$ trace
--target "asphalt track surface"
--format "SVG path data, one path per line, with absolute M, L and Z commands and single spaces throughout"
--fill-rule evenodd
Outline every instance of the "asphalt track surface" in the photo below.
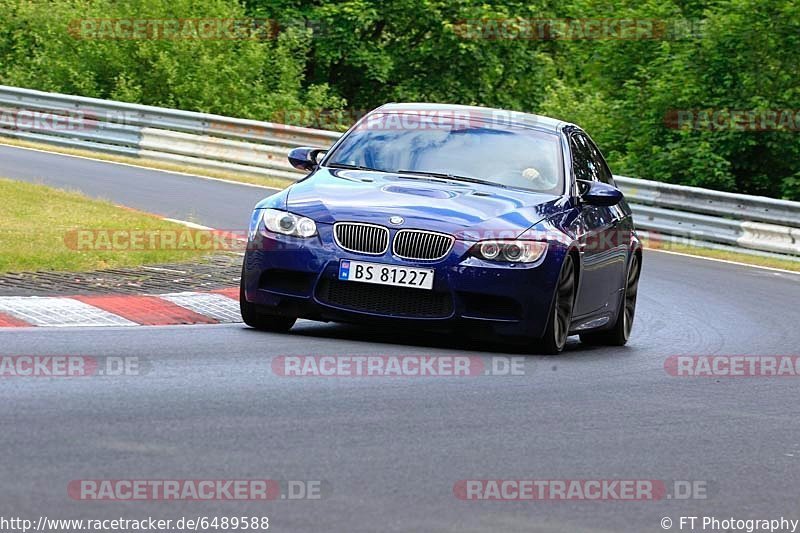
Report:
M 272 531 L 420 531 L 635 532 L 662 531 L 661 518 L 670 517 L 677 532 L 679 516 L 800 519 L 800 425 L 798 421 L 798 378 L 678 378 L 664 371 L 665 358 L 672 355 L 798 355 L 800 276 L 655 252 L 646 252 L 634 336 L 626 348 L 589 348 L 574 340 L 560 357 L 525 357 L 524 375 L 405 378 L 286 378 L 271 372 L 271 361 L 281 355 L 518 355 L 501 346 L 433 334 L 390 331 L 300 321 L 290 334 L 261 333 L 238 325 L 131 328 L 0 329 L 0 354 L 136 356 L 145 363 L 145 375 L 121 377 L 9 379 L 0 380 L 0 516 L 67 518 L 172 518 L 206 516 L 269 516 Z M 131 206 L 216 227 L 240 228 L 253 204 L 267 191 L 249 187 L 0 146 L 0 175 L 78 189 Z M 322 500 L 251 502 L 85 502 L 68 498 L 68 482 L 80 479 L 243 479 L 323 480 L 327 489 Z M 708 485 L 707 499 L 644 501 L 462 501 L 454 496 L 453 485 L 463 479 L 642 479 L 702 481 Z

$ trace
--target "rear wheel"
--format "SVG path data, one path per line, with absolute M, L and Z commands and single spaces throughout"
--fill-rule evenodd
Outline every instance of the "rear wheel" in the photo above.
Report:
M 624 346 L 629 339 L 634 319 L 638 289 L 638 285 L 641 269 L 641 262 L 638 254 L 634 254 L 628 272 L 622 300 L 615 324 L 611 329 L 597 333 L 588 333 L 580 335 L 581 341 L 588 344 L 618 346 Z
M 244 323 L 253 328 L 265 331 L 278 332 L 288 332 L 296 322 L 296 318 L 292 317 L 285 317 L 266 313 L 262 307 L 247 301 L 245 297 L 244 284 L 244 277 L 241 278 L 239 299 L 240 305 L 240 312 Z
M 560 353 L 565 347 L 571 322 L 576 290 L 574 261 L 572 256 L 568 254 L 564 260 L 556 289 L 555 299 L 546 328 L 545 334 L 539 341 L 537 348 L 540 353 L 554 355 Z

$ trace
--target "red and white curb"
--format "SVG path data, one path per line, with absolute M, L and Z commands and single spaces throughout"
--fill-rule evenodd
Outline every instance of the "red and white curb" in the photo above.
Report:
M 207 292 L 184 292 L 154 295 L 86 295 L 63 297 L 0 297 L 0 327 L 38 327 L 122 326 L 233 323 L 241 322 L 238 300 L 239 288 L 231 288 Z

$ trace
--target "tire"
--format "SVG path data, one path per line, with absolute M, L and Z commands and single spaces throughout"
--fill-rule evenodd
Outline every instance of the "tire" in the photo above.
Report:
M 240 293 L 239 297 L 240 307 L 240 313 L 245 324 L 253 328 L 264 331 L 287 333 L 292 328 L 296 321 L 296 317 L 287 317 L 275 315 L 264 312 L 262 307 L 247 301 L 245 297 L 244 286 L 244 277 L 240 283 Z
M 566 344 L 575 301 L 576 283 L 574 260 L 571 254 L 567 254 L 564 259 L 556 288 L 551 312 L 546 326 L 544 335 L 536 345 L 536 351 L 541 354 L 556 355 L 562 352 Z
M 629 339 L 635 315 L 636 302 L 638 291 L 638 284 L 641 271 L 641 260 L 638 254 L 634 254 L 627 274 L 623 297 L 618 310 L 616 320 L 611 329 L 596 333 L 586 333 L 580 335 L 581 342 L 592 345 L 624 346 Z

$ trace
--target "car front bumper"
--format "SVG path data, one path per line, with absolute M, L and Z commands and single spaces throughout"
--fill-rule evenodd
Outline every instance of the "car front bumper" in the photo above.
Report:
M 379 256 L 351 253 L 335 244 L 331 225 L 318 224 L 318 235 L 305 239 L 257 231 L 248 244 L 243 267 L 243 288 L 246 301 L 262 306 L 269 313 L 315 320 L 358 323 L 402 323 L 428 328 L 457 329 L 464 326 L 471 330 L 506 336 L 541 337 L 546 325 L 565 249 L 556 242 L 550 244 L 544 256 L 531 264 L 495 263 L 474 257 L 467 253 L 475 242 L 456 240 L 448 256 L 438 261 L 416 261 L 397 258 L 389 251 Z M 434 269 L 433 290 L 338 280 L 340 260 L 349 260 Z

